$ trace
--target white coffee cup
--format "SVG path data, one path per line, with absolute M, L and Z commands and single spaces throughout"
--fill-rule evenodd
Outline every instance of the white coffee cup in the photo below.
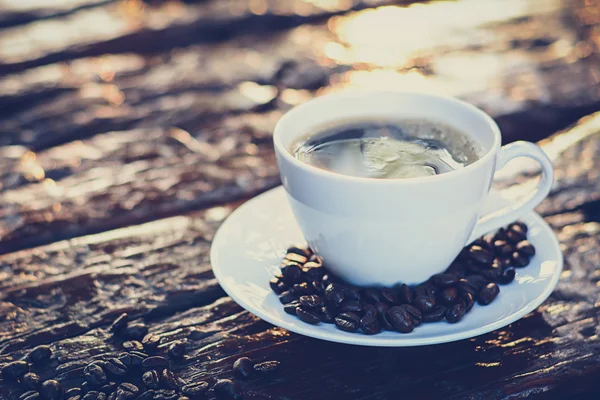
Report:
M 433 274 L 444 271 L 464 246 L 478 237 L 513 221 L 539 204 L 549 193 L 553 180 L 553 166 L 545 153 L 533 143 L 520 141 L 501 147 L 501 135 L 497 124 L 482 110 L 456 99 L 427 94 L 386 91 L 345 92 L 323 96 L 307 102 L 286 113 L 274 128 L 274 143 L 280 174 L 296 219 L 308 243 L 323 259 L 329 270 L 350 282 L 359 285 L 391 285 L 401 282 L 412 284 L 422 282 Z M 361 119 L 425 119 L 447 124 L 468 135 L 482 146 L 484 153 L 479 160 L 461 169 L 434 176 L 406 179 L 376 179 L 348 176 L 328 171 L 304 163 L 293 157 L 292 148 L 296 141 L 332 123 Z M 518 202 L 484 215 L 479 215 L 496 171 L 510 160 L 522 156 L 535 159 L 542 166 L 542 176 L 537 188 Z

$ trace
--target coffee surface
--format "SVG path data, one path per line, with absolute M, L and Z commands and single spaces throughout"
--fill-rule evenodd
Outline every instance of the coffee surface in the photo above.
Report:
M 381 179 L 401 179 L 437 175 L 465 167 L 479 159 L 482 152 L 481 146 L 467 135 L 448 125 L 428 120 L 408 120 L 380 121 L 364 121 L 346 122 L 323 129 L 308 135 L 296 143 L 293 149 L 294 157 L 305 163 L 329 171 L 351 176 Z

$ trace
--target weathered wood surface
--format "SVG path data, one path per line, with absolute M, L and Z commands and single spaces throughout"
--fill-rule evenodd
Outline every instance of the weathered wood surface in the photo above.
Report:
M 0 306 L 0 367 L 41 343 L 49 343 L 59 357 L 41 373 L 43 378 L 57 377 L 68 387 L 80 384 L 82 365 L 92 357 L 101 358 L 120 351 L 120 343 L 108 338 L 106 328 L 121 311 L 143 319 L 167 342 L 186 337 L 190 344 L 190 357 L 174 369 L 187 380 L 230 377 L 233 360 L 240 355 L 282 361 L 283 373 L 272 380 L 260 379 L 242 383 L 250 398 L 319 399 L 324 398 L 595 399 L 600 395 L 600 346 L 598 337 L 600 261 L 600 113 L 600 70 L 597 27 L 600 6 L 594 1 L 563 0 L 431 2 L 405 7 L 410 1 L 147 1 L 47 1 L 39 7 L 0 1 L 0 95 L 0 254 Z M 409 349 L 378 349 L 333 344 L 301 337 L 271 326 L 244 311 L 223 293 L 210 270 L 208 251 L 214 230 L 240 201 L 279 183 L 269 136 L 278 117 L 291 106 L 319 94 L 349 87 L 410 88 L 456 95 L 482 106 L 500 122 L 507 140 L 543 138 L 592 113 L 573 126 L 540 142 L 554 160 L 557 179 L 551 196 L 537 208 L 558 233 L 567 263 L 556 292 L 538 310 L 508 327 L 480 337 L 451 344 Z M 0 381 L 0 399 L 13 399 L 20 393 L 15 386 Z

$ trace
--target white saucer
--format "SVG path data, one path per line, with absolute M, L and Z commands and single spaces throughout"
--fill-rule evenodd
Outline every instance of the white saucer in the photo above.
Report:
M 501 288 L 501 292 L 496 300 L 488 306 L 477 305 L 457 324 L 442 322 L 421 325 L 409 334 L 386 331 L 372 336 L 341 331 L 331 324 L 309 325 L 284 312 L 276 294 L 270 290 L 269 280 L 275 273 L 286 249 L 293 244 L 304 244 L 304 240 L 292 214 L 284 189 L 280 186 L 247 202 L 234 211 L 221 226 L 213 240 L 210 255 L 214 273 L 224 290 L 240 305 L 257 316 L 275 325 L 306 336 L 341 343 L 370 346 L 389 346 L 393 347 L 427 345 L 454 341 L 474 337 L 508 325 L 534 310 L 549 296 L 557 283 L 563 264 L 563 259 L 556 236 L 544 220 L 533 211 L 521 218 L 529 227 L 528 238 L 535 247 L 537 253 L 528 267 L 517 270 L 517 276 L 514 282 Z M 491 193 L 487 204 L 507 203 L 497 194 Z

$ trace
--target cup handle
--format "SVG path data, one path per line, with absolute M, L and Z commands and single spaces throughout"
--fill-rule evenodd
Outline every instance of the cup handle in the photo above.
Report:
M 511 160 L 518 157 L 528 157 L 537 161 L 542 166 L 542 172 L 541 179 L 536 188 L 522 198 L 518 201 L 480 217 L 467 243 L 470 243 L 479 237 L 483 235 L 515 221 L 522 215 L 532 210 L 547 196 L 551 189 L 553 182 L 553 167 L 551 161 L 541 148 L 530 142 L 522 141 L 518 141 L 502 147 L 497 162 L 496 171 L 502 168 Z

